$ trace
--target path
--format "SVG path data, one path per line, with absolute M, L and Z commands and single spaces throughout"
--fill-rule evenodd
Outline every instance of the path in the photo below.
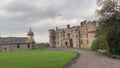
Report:
M 80 54 L 80 58 L 79 56 L 78 59 L 74 62 L 71 63 L 73 64 L 69 64 L 66 68 L 120 68 L 120 60 L 114 59 L 109 58 L 99 53 L 91 51 L 82 50 L 78 49 L 66 48 L 51 48 L 49 49 L 56 50 L 70 50 L 78 52 Z

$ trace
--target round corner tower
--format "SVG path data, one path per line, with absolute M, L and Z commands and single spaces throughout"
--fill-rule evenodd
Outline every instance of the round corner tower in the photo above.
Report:
M 49 29 L 49 37 L 50 47 L 55 47 L 55 30 L 53 29 Z

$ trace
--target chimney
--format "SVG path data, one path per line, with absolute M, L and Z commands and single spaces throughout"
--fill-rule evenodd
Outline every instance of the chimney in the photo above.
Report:
M 68 23 L 67 28 L 70 28 L 70 25 Z
M 56 27 L 56 30 L 58 30 L 58 27 Z
M 81 22 L 81 27 L 83 27 L 83 22 Z

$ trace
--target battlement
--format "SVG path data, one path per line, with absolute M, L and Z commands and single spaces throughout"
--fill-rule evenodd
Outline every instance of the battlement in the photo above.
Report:
M 81 22 L 81 26 L 84 25 L 96 25 L 96 21 L 88 21 L 84 20 L 86 21 Z
M 64 29 L 67 30 L 65 29 L 69 29 L 81 27 L 83 26 L 86 27 L 91 25 L 92 26 L 96 26 L 96 21 L 87 21 L 85 20 L 79 23 L 82 25 L 78 25 L 72 26 L 70 28 L 70 24 L 67 24 L 67 28 L 60 28 L 56 27 L 56 30 L 52 29 L 49 29 L 49 31 L 60 31 Z M 87 26 L 84 26 L 85 25 Z

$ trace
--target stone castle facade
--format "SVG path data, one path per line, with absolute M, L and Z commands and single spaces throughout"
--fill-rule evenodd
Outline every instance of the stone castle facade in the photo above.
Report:
M 67 25 L 67 28 L 62 29 L 58 29 L 58 27 L 56 27 L 56 30 L 52 29 L 49 29 L 49 37 L 50 47 L 69 47 L 80 48 L 87 47 L 91 47 L 92 42 L 96 39 L 95 35 L 96 37 L 96 32 L 97 26 L 96 25 L 96 21 L 84 21 L 82 22 L 81 23 L 81 24 L 77 26 L 74 26 L 70 27 L 70 25 Z

